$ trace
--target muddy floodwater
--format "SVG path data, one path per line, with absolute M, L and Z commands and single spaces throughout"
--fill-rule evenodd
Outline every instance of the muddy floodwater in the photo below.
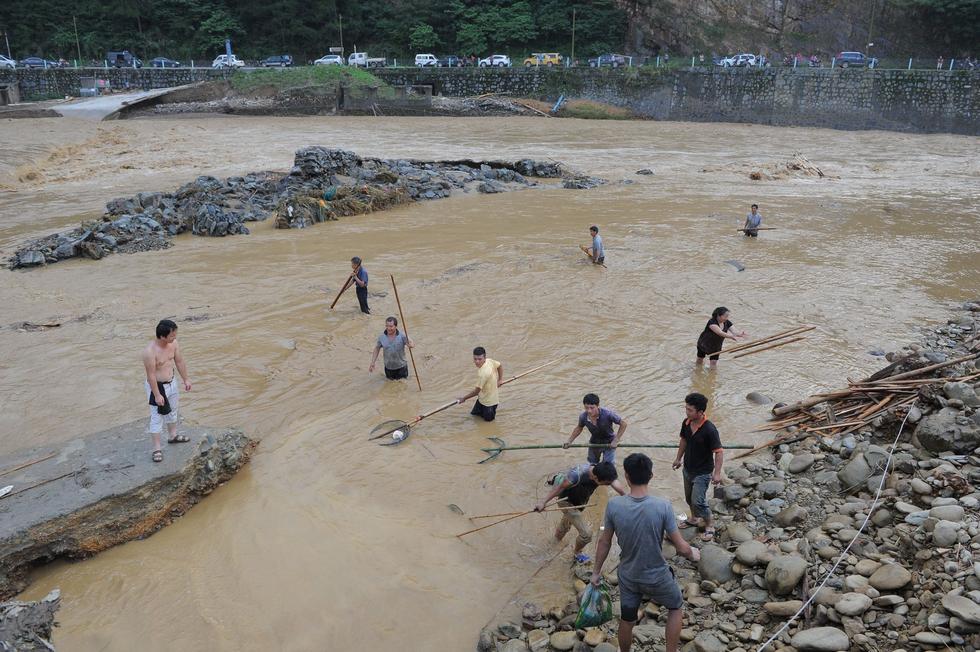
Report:
M 901 345 L 980 290 L 980 165 L 977 138 L 731 125 L 541 119 L 199 118 L 100 123 L 61 119 L 0 121 L 0 252 L 7 256 L 24 240 L 100 215 L 106 200 L 146 190 L 171 190 L 194 177 L 289 169 L 295 149 L 312 144 L 346 148 L 371 157 L 554 159 L 612 182 L 591 192 L 548 188 L 420 203 L 293 232 L 256 224 L 251 235 L 216 239 L 181 235 L 171 250 L 62 263 L 46 268 L 0 274 L 0 453 L 60 441 L 145 416 L 140 353 L 159 318 L 174 317 L 194 386 L 181 400 L 187 421 L 238 426 L 263 439 L 250 466 L 183 517 L 146 540 L 119 546 L 89 560 L 41 567 L 23 600 L 60 588 L 64 599 L 53 641 L 63 650 L 468 650 L 486 623 L 553 553 L 554 514 L 527 516 L 460 540 L 453 535 L 474 526 L 448 503 L 471 515 L 529 509 L 545 490 L 544 477 L 584 458 L 582 450 L 510 452 L 477 466 L 491 435 L 512 444 L 561 443 L 574 425 L 585 393 L 593 391 L 630 421 L 626 441 L 674 443 L 683 412 L 683 395 L 698 390 L 710 398 L 709 412 L 727 443 L 760 444 L 766 436 L 749 433 L 768 413 L 744 398 L 751 390 L 790 401 L 883 366 L 869 351 Z M 381 448 L 366 439 L 373 425 L 388 419 L 406 419 L 451 400 L 474 386 L 473 346 L 484 345 L 509 376 L 564 355 L 562 362 L 501 389 L 498 419 L 484 424 L 459 406 L 424 421 L 401 447 Z M 713 373 L 694 371 L 695 340 L 714 306 L 729 306 L 736 325 L 759 337 L 807 322 L 820 327 L 802 342 L 726 363 Z M 385 316 L 397 312 L 387 275 L 394 273 L 412 336 L 424 390 L 366 371 Z M 570 547 L 519 593 L 544 605 L 564 603 L 570 582 Z M 371 276 L 372 316 L 361 315 L 351 292 L 331 311 L 326 308 L 346 276 L 351 255 L 361 255 Z M 748 173 L 787 161 L 798 151 L 828 175 L 751 181 Z M 654 488 L 685 512 L 671 451 L 655 451 Z M 590 266 L 579 250 L 592 223 L 601 226 L 608 269 Z M 754 201 L 772 230 L 750 240 L 734 234 Z M 23 321 L 63 323 L 44 332 L 19 332 L 8 325 Z M 601 505 L 587 512 L 596 523 Z

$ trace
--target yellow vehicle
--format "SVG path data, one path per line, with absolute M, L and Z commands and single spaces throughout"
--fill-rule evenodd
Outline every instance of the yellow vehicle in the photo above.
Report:
M 527 67 L 544 65 L 550 67 L 558 66 L 562 65 L 562 56 L 558 53 L 532 53 L 530 56 L 524 59 L 524 66 Z

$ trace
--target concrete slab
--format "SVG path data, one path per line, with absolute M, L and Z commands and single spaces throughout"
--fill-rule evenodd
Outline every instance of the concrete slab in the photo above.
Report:
M 235 473 L 248 460 L 257 442 L 236 429 L 183 426 L 180 432 L 191 438 L 190 443 L 164 445 L 164 461 L 156 464 L 150 459 L 151 443 L 146 431 L 145 419 L 72 440 L 57 448 L 31 448 L 0 459 L 0 491 L 11 484 L 14 488 L 0 499 L 0 600 L 14 594 L 27 586 L 27 571 L 35 564 L 61 557 L 80 558 L 94 554 L 119 543 L 146 536 L 170 522 Z

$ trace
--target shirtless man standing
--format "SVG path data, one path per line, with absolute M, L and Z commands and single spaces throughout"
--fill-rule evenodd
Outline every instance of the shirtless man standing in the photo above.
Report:
M 190 391 L 192 386 L 188 374 L 187 369 L 177 342 L 177 325 L 172 320 L 160 320 L 156 328 L 156 339 L 147 346 L 142 355 L 146 376 L 145 387 L 148 397 L 150 408 L 149 431 L 153 438 L 154 447 L 152 455 L 153 462 L 162 462 L 163 456 L 161 442 L 162 424 L 166 422 L 169 434 L 167 442 L 171 444 L 189 442 L 189 438 L 184 435 L 177 435 L 179 388 L 176 379 L 175 368 L 182 378 L 185 391 Z

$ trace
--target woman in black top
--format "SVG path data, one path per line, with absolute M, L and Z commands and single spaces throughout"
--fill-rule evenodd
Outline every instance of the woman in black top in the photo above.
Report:
M 703 365 L 705 356 L 710 356 L 710 367 L 715 367 L 719 356 L 717 354 L 721 351 L 724 339 L 728 338 L 735 340 L 746 335 L 745 331 L 732 331 L 732 323 L 729 310 L 725 307 L 718 307 L 713 312 L 697 342 L 697 365 Z

